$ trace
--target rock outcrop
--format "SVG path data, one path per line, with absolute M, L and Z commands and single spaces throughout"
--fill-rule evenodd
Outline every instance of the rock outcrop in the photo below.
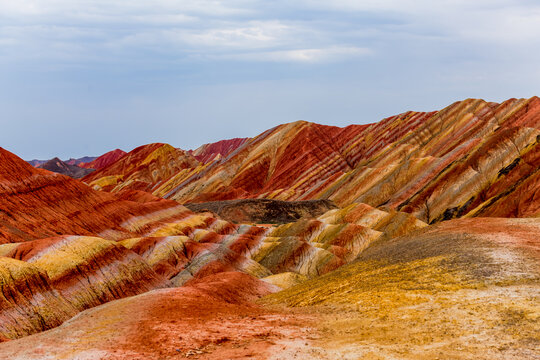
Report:
M 237 200 L 227 200 L 203 203 L 185 204 L 187 208 L 195 212 L 206 211 L 210 211 L 218 215 L 220 218 L 237 223 L 252 223 L 271 224 L 293 222 L 302 218 L 313 218 L 321 215 L 331 209 L 337 208 L 333 202 L 326 200 L 285 201 L 266 199 L 239 199 Z
M 47 274 L 51 286 L 62 294 L 65 299 L 79 311 L 116 299 L 134 295 L 151 290 L 164 283 L 161 277 L 155 273 L 147 263 L 138 255 L 115 242 L 95 237 L 71 236 L 60 236 L 15 244 L 9 244 L 9 251 L 4 252 L 3 256 L 26 262 L 36 267 Z
M 0 339 L 13 339 L 49 329 L 57 326 L 76 314 L 77 310 L 57 291 L 52 287 L 46 272 L 31 264 L 5 257 L 0 257 Z

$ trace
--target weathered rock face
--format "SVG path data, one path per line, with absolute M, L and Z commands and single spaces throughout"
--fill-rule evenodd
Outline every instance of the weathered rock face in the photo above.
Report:
M 95 237 L 69 236 L 62 236 L 20 243 L 15 246 L 9 243 L 9 251 L 5 252 L 4 256 L 24 261 L 46 272 L 51 286 L 57 290 L 79 311 L 116 299 L 134 295 L 148 291 L 164 283 L 161 277 L 155 273 L 143 259 L 133 252 L 114 242 Z
M 331 209 L 337 208 L 333 202 L 326 200 L 311 200 L 291 202 L 285 201 L 266 199 L 238 199 L 203 203 L 185 204 L 187 208 L 195 212 L 206 211 L 210 211 L 220 216 L 220 218 L 237 223 L 252 223 L 269 224 L 293 222 L 302 218 L 313 218 L 321 215 Z
M 62 175 L 35 168 L 4 149 L 0 149 L 0 243 L 26 241 L 54 236 L 61 234 L 96 235 L 109 239 L 125 238 L 138 236 L 162 220 L 173 217 L 180 218 L 188 216 L 192 212 L 172 201 L 153 201 L 144 203 L 122 200 L 109 193 L 95 191 L 80 182 Z
M 194 157 L 183 151 L 175 148 L 167 144 L 155 143 L 138 147 L 122 157 L 112 164 L 84 177 L 83 181 L 87 183 L 95 189 L 115 192 L 124 189 L 150 191 L 157 184 L 186 169 L 195 168 L 200 164 Z
M 100 156 L 88 162 L 84 162 L 77 164 L 80 167 L 90 169 L 94 169 L 98 170 L 108 166 L 112 164 L 118 160 L 126 154 L 125 150 L 115 149 Z
M 52 287 L 46 272 L 33 265 L 20 261 L 0 256 L 0 339 L 13 339 L 49 329 L 57 326 L 76 314 L 77 310 L 57 291 Z
M 155 195 L 184 203 L 245 198 L 266 198 L 284 200 L 329 199 L 341 207 L 354 203 L 366 203 L 372 206 L 409 212 L 429 223 L 464 216 L 539 216 L 540 210 L 538 186 L 540 123 L 540 99 L 534 97 L 530 99 L 512 99 L 500 104 L 471 99 L 457 102 L 438 112 L 424 113 L 409 112 L 369 125 L 354 125 L 343 128 L 319 125 L 301 121 L 276 127 L 244 143 L 226 157 L 195 170 L 179 173 L 152 190 Z

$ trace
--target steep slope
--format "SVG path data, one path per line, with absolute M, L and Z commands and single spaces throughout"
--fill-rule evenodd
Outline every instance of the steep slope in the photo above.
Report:
M 167 144 L 155 143 L 138 147 L 122 157 L 112 164 L 90 174 L 82 179 L 85 182 L 96 189 L 115 192 L 124 189 L 150 191 L 155 185 L 184 170 L 197 167 L 199 163 L 195 158 L 183 151 L 175 148 Z
M 188 210 L 172 201 L 153 201 L 144 203 L 122 200 L 109 193 L 95 191 L 83 184 L 66 176 L 35 168 L 11 153 L 0 147 L 0 243 L 25 241 L 65 234 L 96 235 L 110 239 L 123 238 L 137 236 L 164 218 L 183 218 L 192 213 Z
M 247 141 L 228 156 L 195 173 L 178 174 L 153 190 L 155 195 L 185 203 L 242 198 L 266 198 L 284 200 L 329 199 L 341 206 L 356 202 L 366 203 L 373 206 L 406 211 L 427 222 L 434 222 L 464 216 L 513 216 L 524 217 L 540 215 L 539 178 L 540 98 L 534 97 L 530 99 L 512 99 L 500 104 L 471 99 L 457 102 L 440 111 L 429 113 L 409 112 L 368 125 L 353 125 L 343 128 L 332 127 L 303 122 L 281 125 Z
M 136 254 L 122 246 L 114 242 L 95 237 L 68 236 L 57 237 L 37 240 L 16 244 L 10 244 L 9 249 L 3 256 L 26 262 L 47 273 L 50 285 L 56 290 L 72 305 L 79 311 L 116 299 L 134 295 L 151 290 L 165 282 L 148 266 L 145 261 Z
M 20 261 L 0 256 L 0 341 L 17 338 L 56 327 L 74 315 L 77 311 L 59 292 L 53 289 L 46 272 L 30 264 Z
M 372 358 L 427 359 L 441 357 L 452 359 L 532 359 L 540 356 L 540 314 L 539 310 L 540 290 L 540 219 L 519 219 L 481 218 L 453 220 L 429 227 L 414 235 L 377 243 L 361 254 L 358 260 L 331 273 L 270 296 L 263 301 L 267 304 L 284 304 L 304 308 L 303 313 L 325 314 L 319 323 L 325 336 L 310 349 L 320 349 L 323 358 Z M 296 353 L 297 358 L 309 358 L 310 352 Z
M 195 150 L 190 150 L 189 153 L 195 157 L 199 162 L 206 163 L 226 157 L 250 139 L 246 138 L 235 138 L 233 139 L 223 140 L 213 143 L 205 144 L 201 146 Z
M 181 202 L 199 202 L 239 198 L 262 197 L 277 189 L 290 190 L 291 186 L 304 190 L 318 183 L 323 183 L 330 178 L 338 176 L 351 169 L 351 165 L 335 148 L 336 138 L 340 136 L 354 136 L 354 130 L 342 135 L 340 128 L 320 125 L 300 121 L 293 123 L 279 126 L 247 141 L 221 161 L 213 163 L 195 175 L 175 176 L 154 191 L 156 195 L 177 200 Z M 301 184 L 292 184 L 304 175 Z
M 58 158 L 54 158 L 46 162 L 37 166 L 38 167 L 47 170 L 65 175 L 74 178 L 81 178 L 87 175 L 94 170 L 88 169 L 84 169 L 79 167 L 75 165 L 71 165 L 63 161 Z
M 22 274 L 20 281 L 14 276 L 6 276 L 1 284 L 15 289 L 8 294 L 27 291 L 32 295 L 13 295 L 30 303 L 24 309 L 18 299 L 0 304 L 0 317 L 13 318 L 9 326 L 0 329 L 1 339 L 12 339 L 56 326 L 77 312 L 113 300 L 142 293 L 162 286 L 180 286 L 214 274 L 234 271 L 248 274 L 280 287 L 285 286 L 283 278 L 307 279 L 333 270 L 351 261 L 373 241 L 412 231 L 425 225 L 410 215 L 396 212 L 386 213 L 363 204 L 354 204 L 347 208 L 330 210 L 316 219 L 305 219 L 278 227 L 238 225 L 217 218 L 211 213 L 194 213 L 172 201 L 156 198 L 148 193 L 135 190 L 122 190 L 117 195 L 96 191 L 73 179 L 33 167 L 1 148 L 0 205 L 2 219 L 0 230 L 4 244 L 0 244 L 0 258 L 13 258 L 0 263 L 0 272 Z M 50 297 L 57 295 L 61 303 L 55 304 Z M 39 315 L 39 311 L 47 312 L 47 317 Z M 38 313 L 30 310 L 39 306 Z
M 94 169 L 98 170 L 108 166 L 115 162 L 126 154 L 125 150 L 115 149 L 104 154 L 90 161 L 77 164 L 80 167 L 90 169 Z

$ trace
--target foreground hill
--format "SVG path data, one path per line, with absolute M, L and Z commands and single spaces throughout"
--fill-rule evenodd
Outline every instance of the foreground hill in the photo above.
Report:
M 535 359 L 540 357 L 540 229 L 540 219 L 483 219 L 454 220 L 426 228 L 413 235 L 374 244 L 360 255 L 357 261 L 328 274 L 271 296 L 263 301 L 267 304 L 283 304 L 303 308 L 303 312 L 315 312 L 323 314 L 319 329 L 325 329 L 321 339 L 310 348 L 292 349 L 280 355 L 301 358 L 435 359 Z
M 110 301 L 143 293 L 157 288 L 181 286 L 191 281 L 218 273 L 236 271 L 261 279 L 279 289 L 288 287 L 312 277 L 329 272 L 351 261 L 373 241 L 405 234 L 427 225 L 407 213 L 381 211 L 364 204 L 354 204 L 344 209 L 333 209 L 316 218 L 306 218 L 276 227 L 263 227 L 233 224 L 206 212 L 196 214 L 176 202 L 157 198 L 145 192 L 130 190 L 114 194 L 96 191 L 83 183 L 62 175 L 35 168 L 4 149 L 0 149 L 0 279 L 3 291 L 0 300 L 0 339 L 13 339 L 55 327 L 81 311 Z
M 275 288 L 243 274 L 227 272 L 202 278 L 181 288 L 155 290 L 88 310 L 53 330 L 1 344 L 0 353 L 11 359 L 38 359 L 44 354 L 59 358 L 87 358 L 132 359 L 188 357 L 204 359 L 242 358 L 259 359 L 426 359 L 533 359 L 539 356 L 540 245 L 537 235 L 540 230 L 539 219 L 483 219 L 454 220 L 425 228 L 412 235 L 373 243 L 355 262 L 328 274 L 266 297 L 256 305 L 251 301 L 262 295 L 275 292 Z

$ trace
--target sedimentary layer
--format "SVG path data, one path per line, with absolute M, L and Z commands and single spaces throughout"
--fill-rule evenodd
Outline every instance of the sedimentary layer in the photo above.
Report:
M 343 128 L 319 125 L 302 121 L 278 126 L 248 140 L 227 156 L 202 167 L 178 173 L 152 190 L 155 195 L 176 200 L 182 203 L 244 198 L 265 198 L 285 200 L 330 199 L 340 206 L 359 202 L 386 209 L 394 209 L 412 213 L 423 221 L 431 223 L 458 217 L 474 216 L 534 217 L 540 215 L 539 186 L 540 99 L 534 97 L 530 99 L 511 99 L 500 104 L 471 99 L 457 102 L 440 111 L 425 113 L 410 112 L 387 118 L 371 125 L 353 125 Z
M 428 227 L 412 236 L 406 236 L 374 244 L 360 255 L 357 261 L 326 275 L 307 281 L 264 299 L 264 304 L 286 304 L 293 307 L 303 307 L 305 312 L 321 313 L 320 327 L 326 336 L 312 346 L 331 356 L 321 358 L 369 358 L 374 354 L 382 358 L 419 359 L 440 357 L 460 359 L 526 359 L 539 357 L 540 327 L 539 301 L 540 297 L 540 219 L 525 219 L 478 218 L 454 220 Z M 311 354 L 307 352 L 295 354 L 300 358 Z
M 115 149 L 104 154 L 88 162 L 84 162 L 77 164 L 80 167 L 90 169 L 94 169 L 98 170 L 108 166 L 112 164 L 118 160 L 126 154 L 125 150 Z

